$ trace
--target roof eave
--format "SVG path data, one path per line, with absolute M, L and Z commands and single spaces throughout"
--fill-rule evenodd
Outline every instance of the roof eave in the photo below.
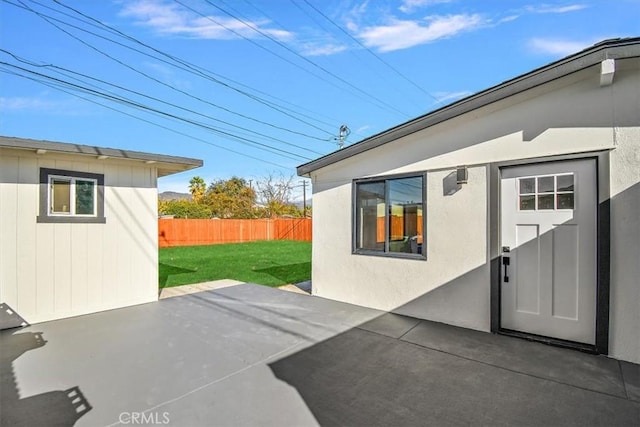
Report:
M 203 160 L 197 159 L 157 154 L 85 145 L 59 142 L 0 136 L 0 148 L 6 148 L 32 150 L 43 153 L 47 152 L 88 156 L 103 160 L 111 158 L 116 159 L 123 159 L 140 161 L 158 168 L 158 176 L 164 176 L 185 171 L 203 166 Z

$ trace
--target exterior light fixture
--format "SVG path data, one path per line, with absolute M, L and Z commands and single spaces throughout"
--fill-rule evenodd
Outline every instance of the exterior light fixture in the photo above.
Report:
M 465 166 L 461 166 L 457 168 L 456 173 L 456 178 L 457 184 L 466 184 L 468 181 L 468 171 L 466 167 Z

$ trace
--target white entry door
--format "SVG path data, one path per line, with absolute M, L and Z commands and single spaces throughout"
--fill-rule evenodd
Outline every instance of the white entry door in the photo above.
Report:
M 576 160 L 503 168 L 501 182 L 501 235 L 502 243 L 501 282 L 501 328 L 587 344 L 595 344 L 596 292 L 596 256 L 597 196 L 595 160 Z

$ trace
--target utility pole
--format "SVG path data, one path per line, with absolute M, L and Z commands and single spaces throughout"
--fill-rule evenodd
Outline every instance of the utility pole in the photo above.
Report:
M 307 182 L 306 180 L 302 180 L 303 192 L 303 217 L 307 218 L 306 217 L 306 190 Z

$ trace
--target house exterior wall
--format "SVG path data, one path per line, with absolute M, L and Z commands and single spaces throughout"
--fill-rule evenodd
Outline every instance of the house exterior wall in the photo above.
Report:
M 157 172 L 155 168 L 140 162 L 112 159 L 98 160 L 93 157 L 50 153 L 38 155 L 32 151 L 15 149 L 0 149 L 0 263 L 0 300 L 8 304 L 29 323 L 35 323 L 158 300 L 157 219 Z M 36 223 L 39 207 L 39 168 L 47 168 L 104 174 L 104 207 L 106 224 L 77 223 Z
M 489 182 L 490 164 L 528 159 L 533 162 L 553 156 L 569 156 L 610 152 L 606 188 L 611 204 L 611 258 L 610 355 L 625 360 L 640 362 L 640 337 L 636 328 L 640 324 L 639 247 L 640 229 L 638 216 L 640 195 L 640 64 L 637 59 L 619 60 L 613 85 L 599 86 L 599 67 L 592 67 L 468 113 L 312 172 L 314 197 L 313 292 L 319 296 L 485 331 L 490 331 L 490 225 L 489 200 L 493 189 Z M 427 173 L 427 201 L 426 260 L 390 258 L 352 254 L 352 181 L 357 178 L 423 171 Z M 443 195 L 443 179 L 460 165 L 468 165 L 468 183 L 452 196 Z

